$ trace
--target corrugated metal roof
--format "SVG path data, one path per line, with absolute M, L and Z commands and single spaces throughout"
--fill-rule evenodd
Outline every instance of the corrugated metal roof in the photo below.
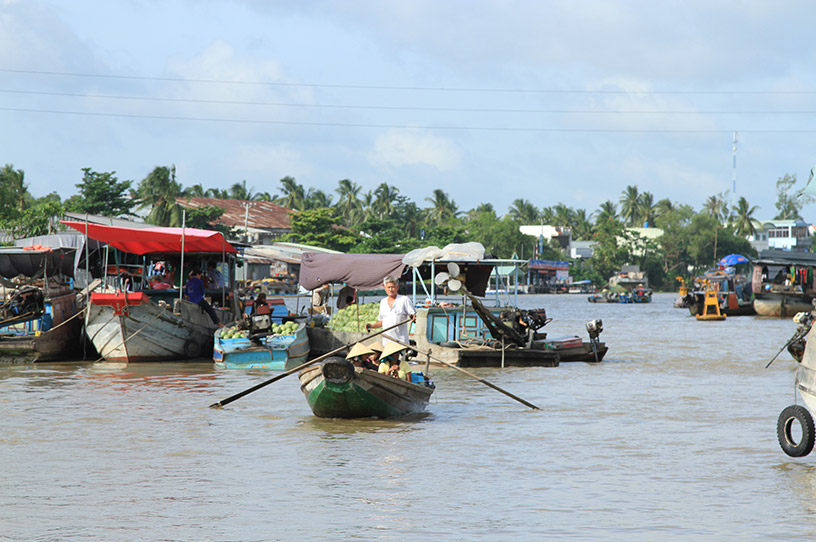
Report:
M 205 206 L 214 206 L 222 208 L 224 212 L 217 222 L 225 226 L 242 228 L 245 226 L 265 230 L 291 230 L 289 214 L 296 211 L 268 201 L 251 201 L 241 200 L 192 197 L 194 198 L 175 198 L 178 204 L 187 208 L 195 208 Z

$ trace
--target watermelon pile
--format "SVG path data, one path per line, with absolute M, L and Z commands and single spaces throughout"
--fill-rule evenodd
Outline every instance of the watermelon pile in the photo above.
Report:
M 379 309 L 379 301 L 361 305 L 350 305 L 334 314 L 326 327 L 332 330 L 338 331 L 355 332 L 361 332 L 365 331 L 365 324 L 378 321 Z

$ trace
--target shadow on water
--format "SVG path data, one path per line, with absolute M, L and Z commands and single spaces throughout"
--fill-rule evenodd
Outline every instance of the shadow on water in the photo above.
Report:
M 400 433 L 410 432 L 418 428 L 421 424 L 434 421 L 435 416 L 430 412 L 421 412 L 395 419 L 363 418 L 348 419 L 332 418 L 323 418 L 312 416 L 298 423 L 301 427 L 323 433 L 327 436 L 340 435 L 350 435 L 360 433 L 375 433 L 381 431 Z

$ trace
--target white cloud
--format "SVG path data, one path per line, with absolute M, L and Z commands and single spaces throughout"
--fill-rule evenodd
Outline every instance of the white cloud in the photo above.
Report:
M 424 165 L 433 167 L 441 171 L 451 171 L 457 168 L 461 159 L 461 152 L 453 143 L 446 139 L 414 129 L 391 129 L 376 139 L 373 150 L 369 154 L 369 162 L 373 165 L 380 167 L 400 167 L 418 165 Z

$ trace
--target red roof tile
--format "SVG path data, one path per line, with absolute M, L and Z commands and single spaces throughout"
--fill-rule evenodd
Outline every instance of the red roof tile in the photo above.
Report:
M 243 227 L 247 219 L 246 225 L 252 228 L 263 229 L 291 229 L 289 213 L 297 211 L 266 201 L 251 201 L 228 199 L 204 198 L 192 197 L 194 198 L 176 198 L 177 203 L 186 208 L 195 208 L 205 206 L 216 206 L 224 209 L 224 213 L 216 223 L 232 227 Z M 249 205 L 248 216 L 246 208 L 245 204 Z

